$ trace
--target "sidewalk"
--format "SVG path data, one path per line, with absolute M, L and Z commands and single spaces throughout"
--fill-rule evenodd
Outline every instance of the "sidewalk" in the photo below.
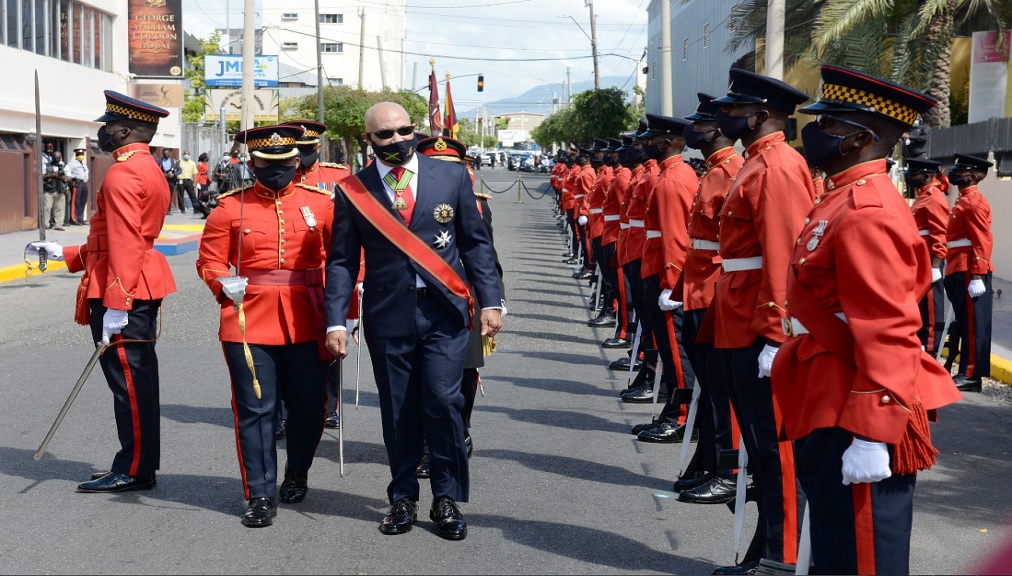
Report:
M 1012 282 L 995 277 L 993 281 L 994 298 L 993 303 L 993 313 L 991 375 L 994 379 L 1012 385 Z M 166 218 L 162 233 L 155 243 L 155 248 L 167 256 L 172 256 L 197 250 L 204 220 L 190 212 L 183 214 L 175 212 Z M 39 239 L 38 230 L 33 230 L 0 235 L 0 283 L 25 281 L 27 269 L 24 258 L 24 246 Z M 66 226 L 63 232 L 47 230 L 47 239 L 65 246 L 84 244 L 90 227 L 86 226 Z M 65 271 L 66 265 L 62 262 L 50 262 L 46 273 L 50 274 Z M 38 262 L 33 257 L 31 261 L 33 277 L 40 274 L 36 267 Z

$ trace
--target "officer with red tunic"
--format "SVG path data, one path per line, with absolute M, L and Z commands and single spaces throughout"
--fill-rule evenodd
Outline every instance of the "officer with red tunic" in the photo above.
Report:
M 985 178 L 992 163 L 982 158 L 956 153 L 955 163 L 947 172 L 949 183 L 959 188 L 959 196 L 950 213 L 946 234 L 948 250 L 945 274 L 945 291 L 953 307 L 960 334 L 959 367 L 954 379 L 959 390 L 979 392 L 982 386 L 982 377 L 990 376 L 990 360 L 992 317 L 992 275 L 994 268 L 991 259 L 993 240 L 991 229 L 991 210 L 988 202 L 976 185 Z
M 825 172 L 825 193 L 807 215 L 790 257 L 786 298 L 779 303 L 790 306 L 782 327 L 788 338 L 775 358 L 772 381 L 786 436 L 794 440 L 797 471 L 810 509 L 810 541 L 815 574 L 909 574 L 910 533 L 916 472 L 931 467 L 938 453 L 931 445 L 927 414 L 960 398 L 944 368 L 922 349 L 916 334 L 921 325 L 917 301 L 930 287 L 932 276 L 928 248 L 919 236 L 911 212 L 886 173 L 885 157 L 918 116 L 936 105 L 934 98 L 897 84 L 834 65 L 823 65 L 821 98 L 800 112 L 819 115 L 801 131 L 807 161 Z
M 615 338 L 626 338 L 627 311 L 624 286 L 620 286 L 615 259 L 615 248 L 619 230 L 620 216 L 619 211 L 631 171 L 620 163 L 620 150 L 623 140 L 608 137 L 603 163 L 612 172 L 601 194 L 599 252 L 597 260 L 603 285 L 602 290 L 605 304 L 600 317 L 587 322 L 592 327 L 616 327 Z
M 256 184 L 220 196 L 220 205 L 207 219 L 196 263 L 197 274 L 208 286 L 221 307 L 219 337 L 230 374 L 237 443 L 244 493 L 248 504 L 241 520 L 246 527 L 269 526 L 276 514 L 276 496 L 284 503 L 302 502 L 308 491 L 308 472 L 323 431 L 329 354 L 322 348 L 325 331 L 323 303 L 323 269 L 331 236 L 333 201 L 329 191 L 292 182 L 301 163 L 295 145 L 304 130 L 295 126 L 266 126 L 247 130 L 236 135 L 235 142 L 249 148 Z M 283 483 L 278 491 L 274 416 L 277 403 L 283 399 L 288 409 L 287 460 Z
M 177 290 L 166 258 L 152 246 L 161 231 L 170 202 L 170 192 L 162 172 L 148 149 L 160 119 L 168 116 L 168 111 L 107 89 L 105 114 L 95 121 L 105 123 L 98 131 L 99 148 L 111 154 L 115 162 L 108 170 L 96 198 L 97 210 L 92 219 L 87 244 L 64 248 L 54 242 L 35 242 L 33 248 L 46 250 L 49 259 L 65 260 L 69 272 L 83 271 L 75 319 L 79 324 L 90 325 L 93 340 L 107 346 L 99 360 L 114 398 L 114 410 L 121 449 L 115 454 L 110 472 L 93 475 L 92 480 L 78 485 L 79 492 L 112 492 L 153 489 L 160 456 L 159 377 L 155 345 L 159 330 L 158 315 L 163 298 Z
M 719 250 L 724 272 L 718 280 L 711 310 L 714 314 L 715 348 L 720 349 L 732 403 L 748 456 L 748 466 L 759 494 L 760 525 L 765 541 L 759 570 L 793 570 L 797 551 L 797 491 L 790 443 L 778 441 L 778 424 L 768 372 L 774 356 L 785 337 L 781 329 L 789 258 L 805 215 L 814 203 L 815 193 L 810 171 L 801 155 L 786 142 L 784 130 L 788 117 L 807 97 L 804 93 L 779 80 L 732 67 L 727 95 L 713 101 L 721 106 L 715 116 L 721 132 L 729 138 L 742 141 L 745 163 L 728 191 L 720 214 Z
M 574 221 L 576 240 L 579 244 L 583 260 L 581 270 L 574 274 L 574 278 L 584 278 L 589 277 L 590 268 L 593 262 L 593 255 L 588 234 L 589 226 L 589 197 L 593 189 L 596 178 L 596 173 L 590 162 L 592 152 L 586 148 L 578 148 L 574 160 L 574 168 L 570 170 L 571 176 L 569 184 L 574 200 L 572 211 L 572 217 Z
M 940 162 L 924 159 L 907 159 L 906 164 L 905 177 L 908 187 L 916 193 L 916 197 L 911 207 L 918 233 L 925 242 L 931 255 L 932 278 L 932 288 L 921 300 L 919 306 L 923 325 L 917 333 L 921 343 L 930 354 L 935 355 L 941 343 L 944 329 L 944 292 L 942 267 L 947 254 L 946 229 L 948 223 L 949 205 L 943 192 L 939 187 Z

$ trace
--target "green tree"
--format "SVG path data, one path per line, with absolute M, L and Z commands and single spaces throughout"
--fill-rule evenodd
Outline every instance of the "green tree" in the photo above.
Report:
M 183 122 L 205 122 L 205 55 L 218 53 L 221 37 L 220 32 L 215 32 L 210 38 L 199 40 L 201 48 L 196 54 L 186 56 L 190 65 L 184 72 L 184 78 L 189 81 L 191 92 L 187 94 L 181 114 Z
M 639 111 L 624 101 L 625 94 L 620 88 L 612 87 L 606 89 L 585 91 L 573 96 L 571 107 L 550 116 L 542 124 L 532 131 L 532 137 L 542 148 L 548 148 L 554 143 L 571 143 L 579 145 L 589 144 L 594 138 L 614 137 L 635 126 Z

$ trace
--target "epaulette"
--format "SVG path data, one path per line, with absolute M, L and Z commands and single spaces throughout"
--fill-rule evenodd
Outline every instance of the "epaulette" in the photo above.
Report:
M 118 156 L 116 159 L 117 162 L 124 162 L 126 161 L 135 154 L 137 153 L 136 149 L 135 151 L 132 151 L 124 153 Z
M 299 187 L 308 191 L 314 192 L 331 196 L 332 192 L 319 188 L 319 187 L 307 185 L 303 183 L 296 183 L 295 186 Z
M 492 195 L 484 193 L 477 192 L 473 192 L 476 197 L 488 200 L 492 199 Z
M 337 163 L 323 162 L 319 162 L 320 166 L 328 167 L 331 168 L 335 168 L 343 170 L 350 170 L 346 164 Z
M 249 189 L 251 189 L 255 186 L 251 184 L 247 186 L 230 190 L 227 192 L 218 195 L 217 198 L 219 200 L 243 191 Z

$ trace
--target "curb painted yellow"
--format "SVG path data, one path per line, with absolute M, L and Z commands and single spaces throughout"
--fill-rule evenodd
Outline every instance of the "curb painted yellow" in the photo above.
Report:
M 0 267 L 0 283 L 4 283 L 16 280 L 24 281 L 26 268 L 24 264 L 10 266 Z M 32 277 L 44 274 L 58 271 L 62 271 L 66 269 L 66 264 L 63 262 L 50 260 L 46 272 L 39 272 L 37 268 L 33 264 L 32 271 Z
M 996 380 L 1009 385 L 1012 385 L 1012 361 L 993 354 L 991 356 L 991 377 Z
M 200 233 L 204 230 L 204 224 L 167 224 L 163 226 L 163 230 L 167 230 L 180 231 Z

